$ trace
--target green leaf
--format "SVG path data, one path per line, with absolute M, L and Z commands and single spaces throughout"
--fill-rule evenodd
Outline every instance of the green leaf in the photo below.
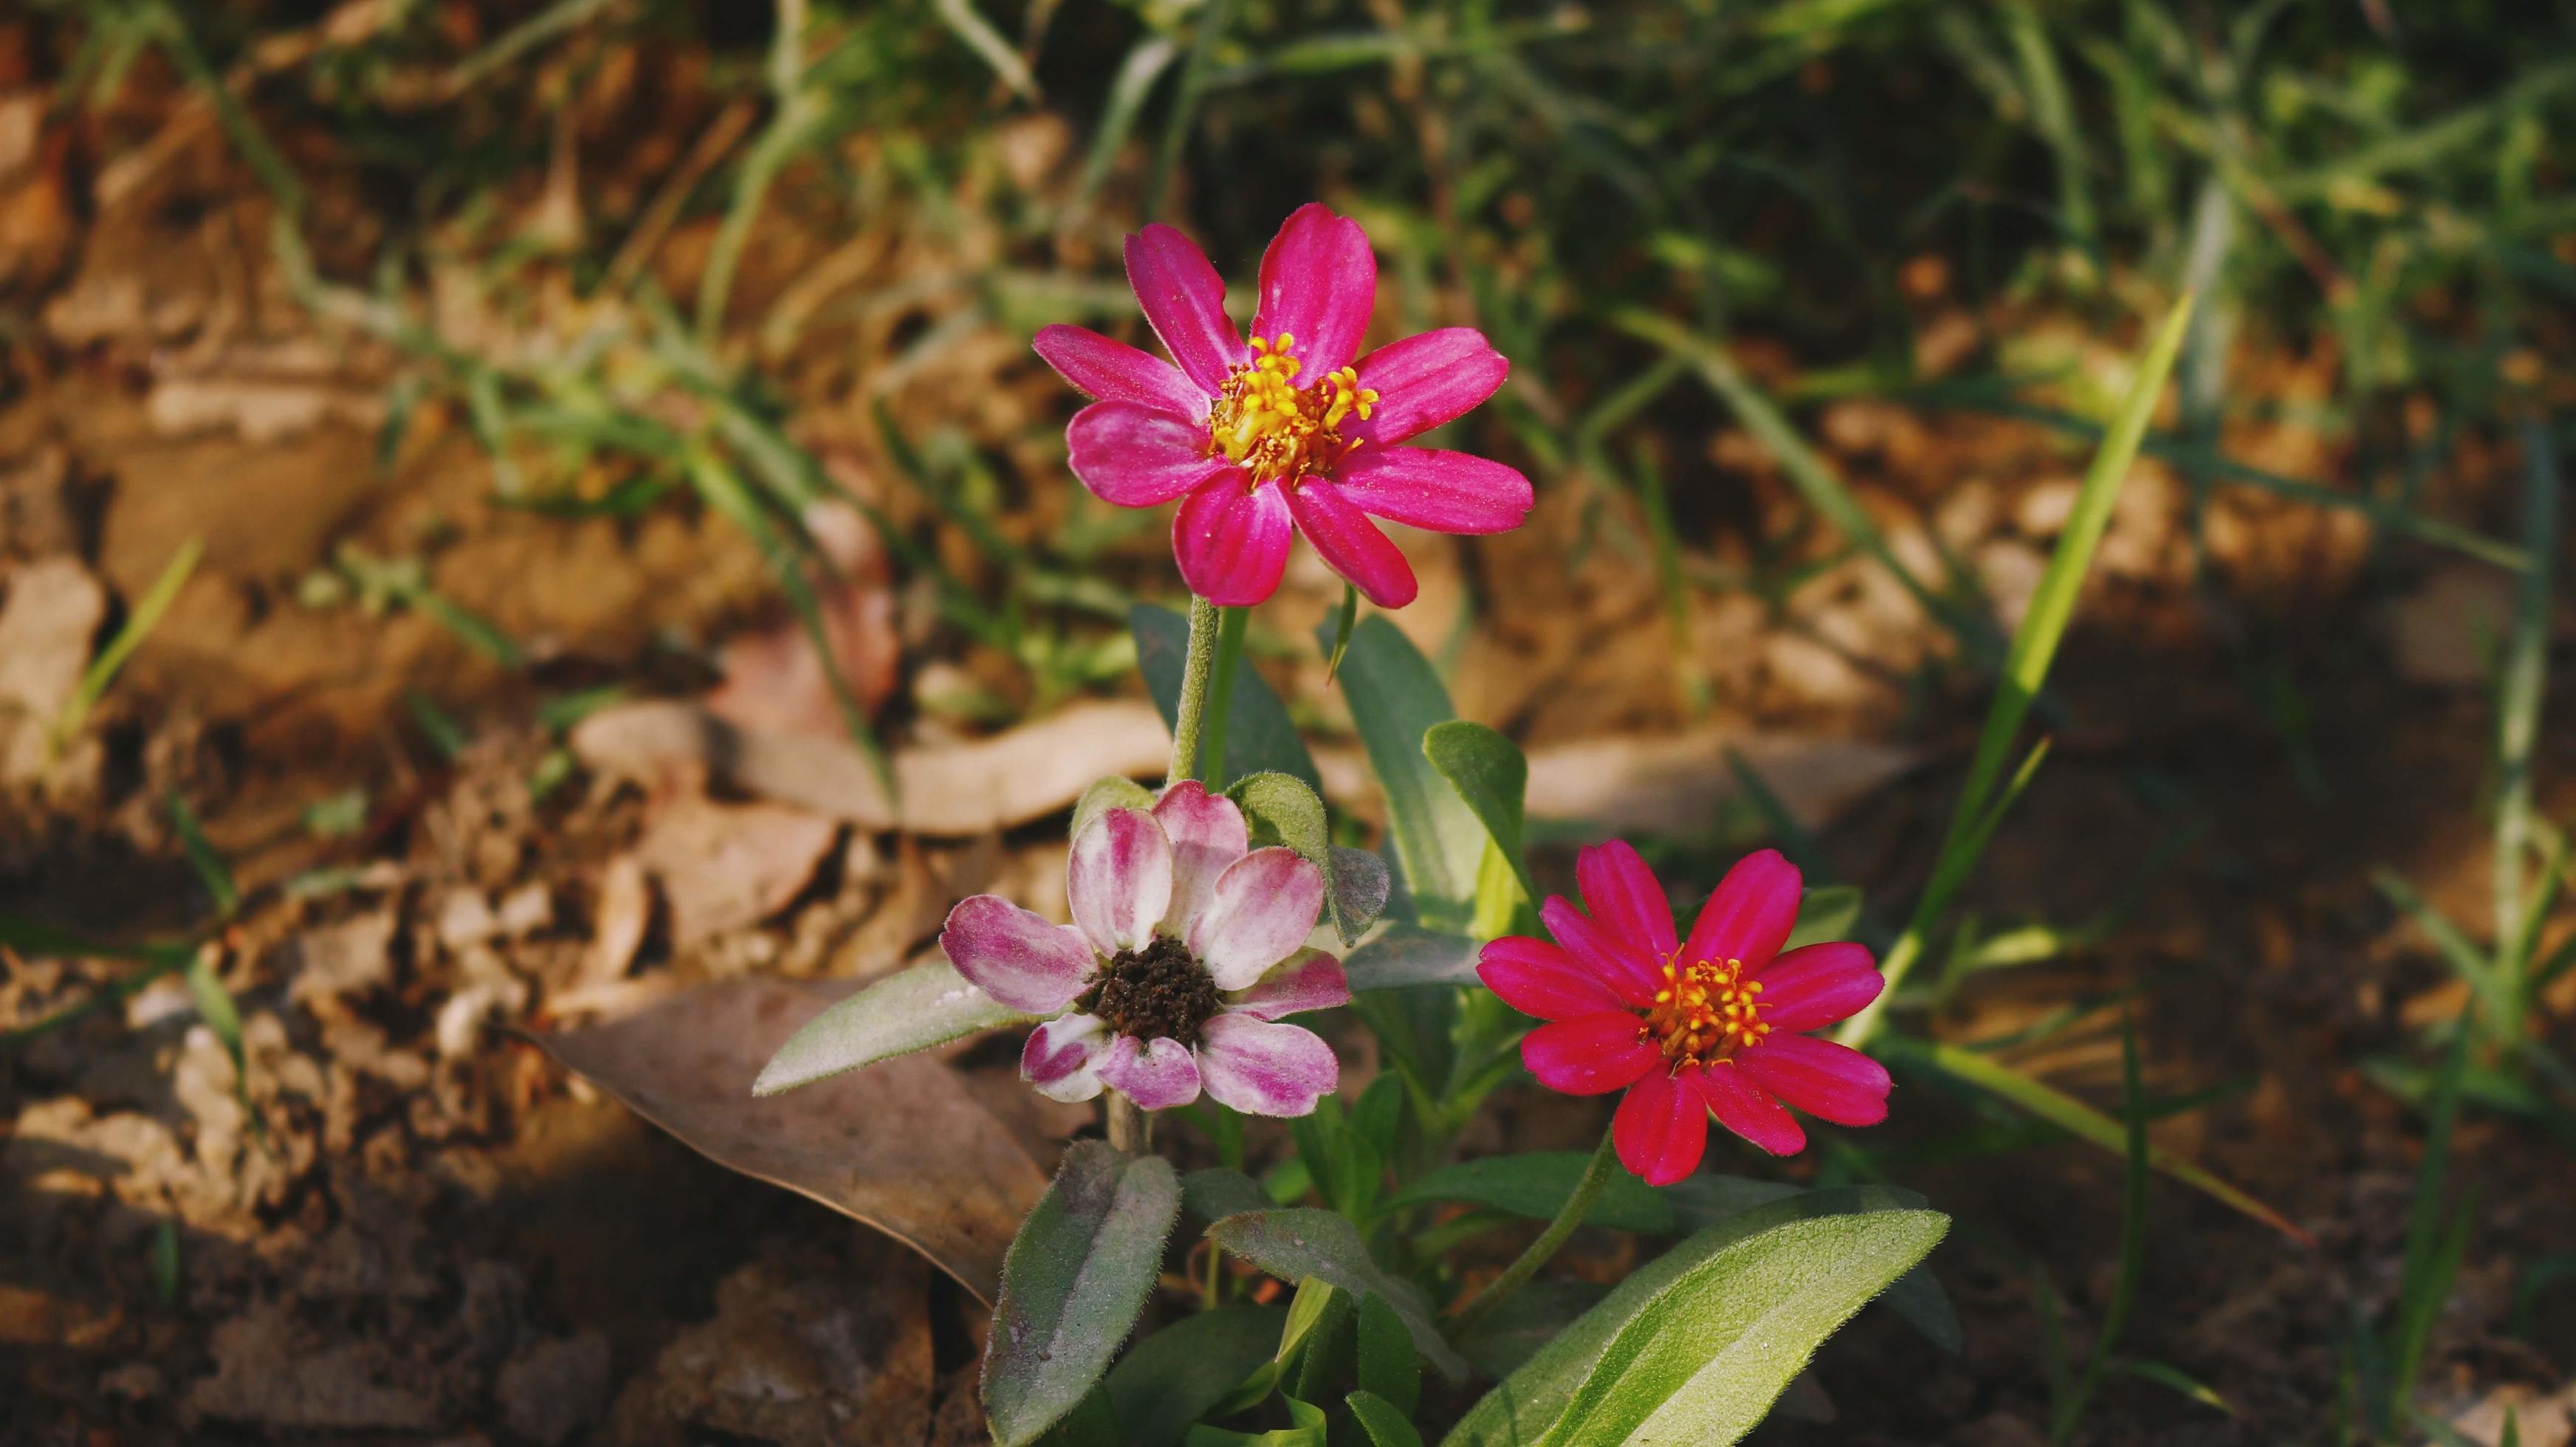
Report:
M 1343 667 L 1342 681 L 1356 727 L 1385 795 L 1395 856 L 1411 896 L 1427 918 L 1463 923 L 1471 907 L 1487 830 L 1452 786 L 1433 767 L 1422 751 L 1425 736 L 1433 726 L 1452 720 L 1454 710 L 1434 670 L 1412 643 L 1383 616 L 1371 615 L 1354 629 Z
M 1434 1169 L 1385 1201 L 1386 1210 L 1443 1201 L 1464 1201 L 1535 1220 L 1551 1220 L 1565 1205 L 1592 1158 L 1590 1151 L 1552 1151 L 1483 1158 Z M 1622 1171 L 1613 1176 L 1585 1217 L 1585 1224 L 1663 1235 L 1676 1232 L 1675 1207 L 1643 1181 Z
M 1360 1298 L 1357 1323 L 1357 1374 L 1363 1391 L 1408 1418 L 1420 1402 L 1421 1364 L 1406 1326 L 1390 1305 L 1375 1295 Z
M 130 610 L 123 625 L 87 667 L 59 717 L 53 722 L 52 739 L 58 748 L 81 730 L 89 713 L 114 680 L 119 671 L 150 635 L 181 591 L 203 554 L 202 539 L 193 537 L 183 542 L 156 578 Z
M 1531 1281 L 1470 1328 L 1457 1344 L 1478 1368 L 1497 1380 L 1509 1376 L 1605 1297 L 1610 1287 L 1587 1281 L 1536 1279 Z
M 1098 780 L 1086 788 L 1076 805 L 1067 839 L 1078 839 L 1089 824 L 1101 814 L 1112 808 L 1121 808 L 1151 811 L 1156 801 L 1153 793 L 1138 783 L 1122 777 L 1109 777 Z
M 1805 1193 L 1744 1212 L 1698 1233 L 1630 1273 L 1602 1302 L 1552 1339 L 1476 1404 L 1443 1441 L 1443 1447 L 1526 1447 L 1588 1441 L 1622 1415 L 1646 1416 L 1673 1398 L 1687 1406 L 1701 1400 L 1687 1357 L 1733 1375 L 1734 1399 L 1759 1413 L 1804 1363 L 1816 1343 L 1876 1292 L 1930 1250 L 1948 1224 L 1908 1192 L 1872 1186 Z M 1734 1439 L 1722 1430 L 1710 1435 L 1639 1439 L 1716 1444 Z M 1650 1356 L 1647 1349 L 1663 1331 L 1673 1338 Z M 1631 1378 L 1620 1392 L 1606 1389 L 1621 1376 Z
M 1256 1434 L 1244 1434 L 1202 1425 L 1193 1427 L 1184 1441 L 1184 1447 L 1328 1447 L 1328 1420 L 1322 1409 L 1292 1397 L 1282 1397 L 1293 1426 Z
M 1328 683 L 1337 677 L 1356 623 L 1359 598 L 1355 587 L 1346 583 L 1343 600 L 1333 616 L 1330 635 L 1324 646 Z
M 1286 708 L 1255 668 L 1237 668 L 1228 695 L 1228 729 L 1224 761 L 1201 760 L 1201 773 L 1212 779 L 1234 779 L 1266 771 L 1286 773 L 1321 791 L 1321 777 Z M 1130 612 L 1130 626 L 1136 643 L 1139 666 L 1156 705 L 1169 727 L 1177 724 L 1179 693 L 1188 645 L 1188 622 L 1182 615 L 1153 605 L 1137 604 Z
M 1323 1311 L 1306 1335 L 1294 1364 L 1296 1375 L 1288 1396 L 1309 1401 L 1327 1400 L 1334 1391 L 1348 1386 L 1356 1379 L 1356 1311 L 1351 1294 L 1329 1287 L 1323 1297 Z
M 240 896 L 232 874 L 220 854 L 206 837 L 199 819 L 183 795 L 174 788 L 168 793 L 167 802 L 174 829 L 180 839 L 188 861 L 204 887 L 219 917 L 228 919 L 239 910 Z
M 1467 935 L 1397 925 L 1351 952 L 1343 964 L 1353 991 L 1479 984 L 1475 969 L 1483 945 Z
M 1810 889 L 1804 894 L 1793 931 L 1782 947 L 1783 952 L 1810 944 L 1849 940 L 1863 905 L 1863 893 L 1856 885 L 1835 885 Z
M 933 961 L 893 974 L 820 1012 L 786 1041 L 765 1065 L 751 1088 L 755 1096 L 766 1096 L 904 1054 L 926 1049 L 976 1032 L 1025 1022 L 1033 1018 L 1008 1009 L 973 987 L 947 962 Z
M 1240 1171 L 1219 1167 L 1190 1172 L 1182 1181 L 1185 1206 L 1193 1216 L 1210 1223 L 1238 1214 L 1271 1209 L 1277 1204 L 1257 1181 Z
M 1083 1396 L 1073 1409 L 1039 1436 L 1034 1447 L 1128 1447 L 1106 1391 L 1096 1387 Z
M 1276 840 L 1316 865 L 1326 878 L 1326 903 L 1335 928 L 1346 946 L 1356 941 L 1383 903 L 1386 891 L 1384 866 L 1364 851 L 1333 848 L 1324 803 L 1311 786 L 1292 775 L 1271 770 L 1241 778 L 1226 791 L 1244 813 L 1256 844 Z M 1340 876 L 1347 866 L 1357 876 L 1346 885 Z M 1374 894 L 1375 905 L 1363 911 Z M 1365 873 L 1374 865 L 1374 880 Z
M 1454 720 L 1432 726 L 1423 737 L 1422 752 L 1480 821 L 1519 882 L 1526 898 L 1534 902 L 1541 898 L 1530 876 L 1524 858 L 1524 803 L 1528 773 L 1526 760 L 1517 746 L 1499 732 L 1478 722 Z
M 1181 1441 L 1188 1428 L 1269 1361 L 1286 1313 L 1277 1306 L 1234 1305 L 1190 1314 L 1137 1342 L 1109 1373 L 1105 1386 L 1127 1447 L 1171 1447 Z
M 2185 1373 L 2162 1362 L 2132 1358 L 2113 1358 L 2106 1363 L 2106 1372 L 2151 1381 L 2191 1400 L 2232 1417 L 2237 1415 L 2236 1409 L 2218 1392 Z
M 1165 1243 L 1181 1208 L 1180 1184 L 1169 1163 L 1159 1157 L 1129 1157 L 1102 1143 L 1085 1141 L 1070 1146 L 1054 1182 L 1025 1219 L 1007 1254 L 982 1379 L 982 1396 L 995 1438 L 1002 1447 L 1025 1447 L 1076 1407 L 1106 1372 L 1158 1278 Z
M 1439 1333 L 1417 1288 L 1381 1269 L 1370 1256 L 1353 1223 L 1332 1212 L 1313 1209 L 1285 1209 L 1236 1215 L 1217 1222 L 1207 1234 L 1218 1246 L 1285 1281 L 1302 1281 L 1310 1276 L 1355 1294 L 1375 1294 L 1398 1314 L 1422 1355 L 1453 1380 L 1464 1380 L 1469 1368 Z
M 1373 1447 L 1422 1447 L 1423 1440 L 1411 1423 L 1405 1410 L 1366 1389 L 1347 1394 L 1346 1401 L 1358 1423 L 1367 1434 Z

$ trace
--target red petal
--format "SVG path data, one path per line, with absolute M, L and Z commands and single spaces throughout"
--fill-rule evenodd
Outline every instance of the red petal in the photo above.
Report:
M 1670 902 L 1658 881 L 1634 848 L 1622 840 L 1611 840 L 1579 851 L 1576 876 L 1585 907 L 1592 918 L 1615 936 L 1647 945 L 1658 960 L 1671 956 L 1678 943 Z
M 1447 534 L 1476 535 L 1504 532 L 1520 527 L 1534 503 L 1534 492 L 1526 476 L 1507 465 L 1467 453 L 1404 446 L 1384 447 L 1366 444 L 1349 453 L 1335 465 L 1332 475 L 1356 507 L 1375 516 Z
M 1891 1081 L 1885 1067 L 1871 1057 L 1842 1045 L 1808 1036 L 1775 1034 L 1735 1057 L 1735 1063 L 1748 1080 L 1798 1109 L 1822 1119 L 1850 1126 L 1873 1125 L 1885 1120 Z
M 1560 896 L 1551 896 L 1541 907 L 1542 922 L 1559 944 L 1580 964 L 1589 969 L 1631 1005 L 1642 1008 L 1651 1004 L 1662 985 L 1661 960 L 1650 957 L 1641 943 L 1618 938 Z
M 1558 1021 L 1624 1009 L 1625 1003 L 1596 974 L 1580 965 L 1557 946 L 1530 937 L 1501 937 L 1485 945 L 1476 971 L 1485 984 L 1516 1010 L 1545 1020 Z
M 1267 600 L 1275 590 L 1283 573 L 1293 531 L 1289 510 L 1275 486 L 1263 485 L 1247 491 L 1230 476 L 1187 495 L 1174 519 L 1174 549 L 1181 576 L 1192 591 L 1221 606 L 1247 606 Z
M 1417 582 L 1403 553 L 1328 481 L 1311 476 L 1289 492 L 1289 505 L 1298 526 L 1325 562 L 1380 608 L 1393 609 L 1409 604 L 1417 594 Z
M 1288 217 L 1266 250 L 1259 270 L 1259 299 L 1253 334 L 1268 343 L 1284 331 L 1294 337 L 1289 352 L 1303 364 L 1297 382 L 1308 387 L 1350 363 L 1367 328 L 1374 305 L 1376 263 L 1364 230 L 1355 222 L 1339 216 L 1319 202 L 1309 202 Z
M 1781 1104 L 1750 1082 L 1732 1062 L 1721 1062 L 1698 1070 L 1684 1072 L 1684 1078 L 1698 1089 L 1721 1124 L 1742 1138 L 1774 1156 L 1796 1155 L 1806 1143 L 1803 1129 Z
M 1615 1146 L 1623 1166 L 1653 1186 L 1667 1185 L 1690 1175 L 1699 1165 L 1706 1147 L 1708 1108 L 1700 1093 L 1658 1068 L 1633 1083 L 1617 1109 L 1613 1126 Z
M 1147 319 L 1182 371 L 1212 398 L 1219 394 L 1232 368 L 1245 362 L 1248 352 L 1225 312 L 1223 281 L 1201 250 L 1176 229 L 1156 222 L 1125 241 L 1125 262 L 1131 286 Z
M 1662 1053 L 1639 1039 L 1640 1024 L 1638 1016 L 1618 1010 L 1545 1025 L 1531 1032 L 1522 1042 L 1523 1063 L 1547 1087 L 1570 1095 L 1597 1095 L 1620 1089 L 1662 1065 Z
M 1463 327 L 1436 330 L 1401 339 L 1370 354 L 1357 367 L 1360 386 L 1380 393 L 1370 418 L 1344 428 L 1346 435 L 1380 444 L 1392 444 L 1431 430 L 1476 407 L 1496 391 L 1508 375 L 1509 365 L 1478 330 Z
M 1758 974 L 1772 959 L 1794 926 L 1800 900 L 1800 872 L 1776 850 L 1764 850 L 1743 858 L 1729 871 L 1702 909 L 1689 935 L 1686 962 L 1741 960 L 1748 974 Z
M 1155 507 L 1238 471 L 1227 459 L 1207 457 L 1207 427 L 1172 413 L 1127 401 L 1102 401 L 1078 412 L 1067 429 L 1069 464 L 1079 481 L 1102 500 L 1124 507 Z
M 1124 401 L 1178 414 L 1195 421 L 1205 421 L 1212 398 L 1169 362 L 1083 327 L 1055 323 L 1039 330 L 1032 342 L 1033 349 L 1070 384 L 1096 399 Z
M 1799 1034 L 1845 1019 L 1870 1004 L 1885 986 L 1867 948 L 1854 943 L 1833 942 L 1805 946 L 1780 955 L 1759 975 L 1761 1018 L 1780 1034 Z

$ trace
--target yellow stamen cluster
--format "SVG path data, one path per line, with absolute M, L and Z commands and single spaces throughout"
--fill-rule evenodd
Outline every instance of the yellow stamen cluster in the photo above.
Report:
M 1309 388 L 1295 382 L 1304 365 L 1289 352 L 1294 336 L 1283 331 L 1274 339 L 1253 338 L 1249 344 L 1255 360 L 1231 373 L 1210 418 L 1211 456 L 1220 453 L 1244 467 L 1255 484 L 1275 479 L 1293 481 L 1338 459 L 1343 445 L 1337 429 L 1354 412 L 1363 420 L 1370 418 L 1379 393 L 1359 386 L 1355 368 L 1345 366 Z
M 1645 1016 L 1640 1039 L 1656 1044 L 1673 1064 L 1711 1062 L 1761 1044 L 1771 1027 L 1760 1019 L 1761 982 L 1744 978 L 1741 960 L 1701 961 L 1679 967 L 1677 954 L 1662 967 L 1662 985 Z

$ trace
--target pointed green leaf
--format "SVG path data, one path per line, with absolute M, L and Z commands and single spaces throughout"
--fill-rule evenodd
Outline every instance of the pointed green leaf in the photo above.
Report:
M 1463 1201 L 1535 1220 L 1550 1220 L 1563 1208 L 1592 1160 L 1590 1151 L 1548 1151 L 1476 1159 L 1432 1170 L 1387 1200 L 1386 1209 L 1446 1201 Z M 1585 1224 L 1663 1235 L 1675 1233 L 1676 1210 L 1654 1187 L 1623 1171 L 1613 1176 L 1585 1217 Z
M 1423 1356 L 1454 1380 L 1464 1380 L 1469 1368 L 1434 1327 L 1427 1304 L 1412 1284 L 1390 1275 L 1374 1263 L 1352 1222 L 1332 1212 L 1313 1209 L 1286 1209 L 1236 1215 L 1215 1223 L 1208 1234 L 1220 1247 L 1283 1280 L 1300 1281 L 1313 1276 L 1351 1293 L 1378 1295 L 1400 1317 Z
M 1025 1219 L 1006 1256 L 982 1379 L 982 1397 L 999 1447 L 1024 1447 L 1077 1407 L 1107 1371 L 1159 1276 L 1164 1246 L 1181 1207 L 1180 1183 L 1168 1162 L 1158 1157 L 1130 1157 L 1098 1141 L 1072 1144 L 1053 1184 Z
M 1225 792 L 1242 810 L 1256 844 L 1274 841 L 1291 848 L 1318 867 L 1326 880 L 1326 904 L 1336 930 L 1346 946 L 1356 941 L 1384 903 L 1388 884 L 1383 864 L 1365 851 L 1332 847 L 1324 803 L 1310 785 L 1288 773 L 1266 771 L 1241 778 Z
M 1357 1327 L 1358 1377 L 1363 1390 L 1408 1418 L 1419 1403 L 1422 1367 L 1406 1326 L 1390 1305 L 1374 1295 L 1360 1298 Z
M 1367 1434 L 1372 1447 L 1422 1447 L 1423 1440 L 1411 1423 L 1405 1410 L 1366 1389 L 1349 1393 L 1346 1401 L 1358 1423 Z
M 891 1058 L 928 1048 L 984 1030 L 1025 1022 L 1033 1018 L 1008 1009 L 973 987 L 947 962 L 933 961 L 893 974 L 821 1011 L 778 1049 L 752 1085 L 753 1095 L 766 1096 Z
M 1286 1313 L 1277 1306 L 1234 1305 L 1189 1314 L 1136 1343 L 1106 1377 L 1107 1391 L 1126 1447 L 1171 1447 L 1181 1441 L 1189 1426 L 1227 1398 L 1239 1384 L 1269 1361 Z
M 1450 701 L 1430 663 L 1390 621 L 1374 614 L 1355 627 L 1342 669 L 1342 683 L 1356 726 L 1385 795 L 1396 859 L 1410 894 L 1425 916 L 1463 922 L 1471 906 L 1487 832 L 1466 803 L 1422 753 L 1426 732 L 1454 717 Z
M 1210 1223 L 1241 1213 L 1271 1209 L 1277 1204 L 1256 1180 L 1240 1171 L 1219 1167 L 1192 1172 L 1183 1178 L 1184 1203 L 1193 1216 Z
M 1184 1447 L 1328 1447 L 1328 1419 L 1321 1409 L 1293 1397 L 1282 1397 L 1283 1402 L 1291 1417 L 1292 1426 L 1256 1434 L 1239 1433 L 1202 1425 L 1193 1427 L 1184 1442 Z
M 1540 896 L 1527 870 L 1524 854 L 1524 803 L 1528 772 L 1526 760 L 1516 745 L 1498 731 L 1473 721 L 1454 720 L 1433 726 L 1423 735 L 1422 752 L 1481 822 L 1519 882 L 1526 897 L 1535 902 Z

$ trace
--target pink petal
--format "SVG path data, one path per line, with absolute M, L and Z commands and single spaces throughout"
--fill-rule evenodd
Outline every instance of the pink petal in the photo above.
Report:
M 1189 1104 L 1200 1094 L 1201 1077 L 1190 1048 L 1169 1037 L 1140 1042 L 1137 1037 L 1120 1035 L 1103 1052 L 1096 1067 L 1100 1080 L 1144 1110 L 1170 1109 Z
M 1845 1019 L 1861 1010 L 1880 994 L 1885 984 L 1866 947 L 1846 941 L 1808 945 L 1778 956 L 1759 976 L 1761 1017 L 1777 1034 L 1797 1034 Z
M 1299 951 L 1228 1002 L 1229 1009 L 1265 1020 L 1277 1020 L 1289 1015 L 1334 1008 L 1350 1003 L 1351 993 L 1342 964 L 1325 951 L 1309 949 Z
M 1369 419 L 1344 426 L 1343 435 L 1391 445 L 1435 428 L 1476 407 L 1496 391 L 1508 375 L 1509 365 L 1476 329 L 1460 327 L 1435 330 L 1404 338 L 1374 351 L 1357 366 L 1359 384 L 1380 394 Z
M 1743 1051 L 1734 1061 L 1747 1079 L 1801 1111 L 1842 1125 L 1867 1126 L 1885 1120 L 1891 1079 L 1883 1064 L 1856 1050 L 1814 1037 L 1781 1034 L 1776 1031 L 1759 1045 Z
M 1331 475 L 1355 507 L 1375 516 L 1447 534 L 1491 534 L 1519 528 L 1535 501 L 1532 486 L 1524 475 L 1509 466 L 1467 453 L 1408 447 L 1363 446 L 1347 454 L 1335 466 Z
M 1327 1043 L 1310 1031 L 1295 1025 L 1268 1023 L 1241 1012 L 1224 1012 L 1207 1021 L 1197 1051 L 1197 1066 L 1208 1094 L 1224 1105 L 1248 1114 L 1278 1117 L 1305 1116 L 1313 1111 L 1319 1098 L 1337 1088 L 1339 1063 Z
M 1662 1051 L 1642 1041 L 1639 1016 L 1616 1010 L 1545 1025 L 1534 1030 L 1521 1042 L 1524 1065 L 1547 1087 L 1570 1095 L 1597 1095 L 1620 1089 L 1663 1065 Z
M 1174 865 L 1171 845 L 1154 816 L 1139 809 L 1108 809 L 1093 820 L 1071 847 L 1067 867 L 1067 891 L 1075 922 L 1099 954 L 1112 955 L 1144 946 L 1167 909 L 1173 888 Z
M 1316 866 L 1285 846 L 1271 846 L 1246 853 L 1217 876 L 1206 906 L 1195 918 L 1185 942 L 1211 973 L 1220 991 L 1251 988 L 1266 972 L 1298 951 L 1314 928 L 1323 903 L 1324 881 Z
M 1103 1089 L 1097 1068 L 1110 1043 L 1106 1022 L 1092 1015 L 1066 1015 L 1046 1022 L 1030 1035 L 1024 1047 L 1021 1065 L 1022 1078 L 1047 1097 L 1069 1104 L 1094 1099 Z
M 1057 323 L 1041 329 L 1033 340 L 1033 349 L 1069 383 L 1096 400 L 1129 402 L 1203 422 L 1211 410 L 1212 398 L 1169 362 L 1083 327 Z
M 1355 222 L 1337 215 L 1319 202 L 1309 202 L 1288 217 L 1264 253 L 1259 273 L 1259 300 L 1253 335 L 1268 342 L 1284 331 L 1294 336 L 1289 352 L 1303 364 L 1297 380 L 1307 386 L 1350 363 L 1365 332 L 1373 309 L 1377 265 L 1363 229 Z
M 1205 425 L 1166 411 L 1123 400 L 1098 402 L 1078 412 L 1068 427 L 1069 466 L 1085 487 L 1105 501 L 1125 507 L 1155 507 L 1238 470 L 1227 459 L 1206 456 L 1210 439 Z
M 1152 810 L 1173 847 L 1174 880 L 1170 904 L 1162 922 L 1167 933 L 1185 938 L 1190 921 L 1200 912 L 1218 875 L 1249 850 L 1248 828 L 1238 806 L 1224 795 L 1211 793 L 1197 780 L 1183 780 L 1167 788 Z
M 1704 1097 L 1663 1069 L 1649 1071 L 1629 1088 L 1617 1109 L 1613 1125 L 1615 1147 L 1622 1165 L 1652 1186 L 1668 1185 L 1689 1175 L 1698 1167 L 1706 1147 L 1708 1110 Z
M 1289 508 L 1276 485 L 1242 486 L 1237 473 L 1187 495 L 1177 513 L 1173 533 L 1176 559 L 1185 584 L 1194 592 L 1221 606 L 1247 606 L 1264 601 L 1275 591 L 1283 571 L 1293 533 Z
M 1662 960 L 1649 954 L 1644 944 L 1616 937 L 1560 896 L 1552 896 L 1541 906 L 1541 919 L 1547 930 L 1576 962 L 1591 971 L 1630 1005 L 1642 1008 L 1651 1004 L 1662 983 Z
M 1670 902 L 1658 880 L 1631 845 L 1615 839 L 1578 851 L 1577 880 L 1586 912 L 1614 937 L 1641 943 L 1658 960 L 1671 957 L 1678 943 Z
M 1404 606 L 1415 598 L 1418 586 L 1408 562 L 1397 547 L 1326 479 L 1311 476 L 1289 492 L 1289 504 L 1299 528 L 1333 570 L 1355 585 L 1374 605 L 1390 609 Z
M 967 981 L 1005 1006 L 1031 1014 L 1052 1014 L 1068 1006 L 1087 984 L 1096 962 L 1081 932 L 1053 922 L 989 893 L 964 899 L 950 912 L 939 938 L 940 948 Z
M 1685 1079 L 1699 1090 L 1722 1125 L 1757 1147 L 1776 1156 L 1796 1155 L 1806 1143 L 1803 1129 L 1777 1101 L 1750 1082 L 1732 1062 L 1723 1061 L 1698 1070 L 1684 1072 Z
M 1745 857 L 1731 869 L 1704 905 L 1690 933 L 1684 955 L 1685 962 L 1740 960 L 1748 974 L 1759 974 L 1770 962 L 1793 928 L 1799 906 L 1801 887 L 1799 870 L 1776 850 L 1765 850 Z
M 1130 284 L 1150 324 L 1183 373 L 1211 398 L 1218 396 L 1231 369 L 1246 362 L 1247 350 L 1224 310 L 1224 283 L 1203 252 L 1180 231 L 1156 222 L 1126 240 L 1124 251 Z
M 1484 946 L 1476 972 L 1486 985 L 1515 1009 L 1544 1020 L 1559 1021 L 1624 1009 L 1627 1004 L 1606 983 L 1555 945 L 1525 937 L 1512 936 L 1495 939 Z

